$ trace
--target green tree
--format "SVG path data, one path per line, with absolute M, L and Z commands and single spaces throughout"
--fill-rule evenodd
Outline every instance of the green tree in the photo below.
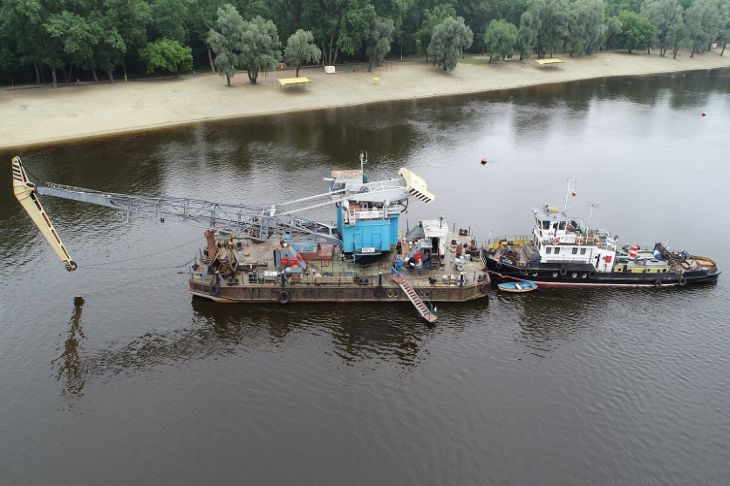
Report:
M 321 56 L 321 51 L 314 43 L 313 33 L 299 29 L 288 38 L 287 44 L 284 53 L 284 58 L 288 65 L 295 67 L 297 78 L 299 75 L 299 70 L 302 65 L 308 62 L 315 62 L 319 60 Z
M 687 10 L 685 19 L 687 38 L 692 50 L 690 58 L 697 52 L 701 53 L 710 48 L 711 43 L 717 38 L 720 31 L 720 17 L 718 14 L 720 7 L 717 0 L 695 0 Z
M 395 28 L 392 19 L 376 18 L 366 42 L 366 53 L 368 57 L 368 72 L 371 72 L 373 68 L 381 65 L 385 57 L 390 51 Z
M 684 11 L 682 10 L 680 15 L 677 15 L 673 20 L 669 27 L 666 37 L 666 45 L 671 46 L 673 54 L 675 60 L 680 46 L 686 36 L 686 32 L 684 20 Z
M 470 28 L 465 25 L 463 18 L 459 17 L 456 18 L 448 17 L 435 27 L 430 43 L 427 49 L 428 55 L 433 65 L 450 72 L 456 67 L 459 58 L 462 54 L 464 50 L 470 47 L 473 41 L 473 34 Z
M 190 9 L 191 32 L 205 44 L 206 51 L 211 72 L 216 72 L 212 49 L 208 40 L 210 30 L 217 26 L 218 14 L 218 9 L 224 5 L 224 0 L 192 0 L 195 2 Z
M 431 9 L 427 9 L 424 11 L 423 18 L 420 28 L 416 33 L 416 41 L 417 49 L 421 52 L 426 51 L 433 35 L 434 29 L 446 19 L 450 17 L 456 17 L 456 13 L 454 7 L 450 4 L 440 4 Z
M 207 42 L 215 54 L 214 66 L 219 75 L 226 77 L 227 87 L 231 87 L 231 78 L 233 78 L 237 69 L 240 65 L 240 57 L 242 37 L 244 29 L 244 21 L 237 9 L 228 3 L 218 8 L 217 15 L 217 30 L 211 28 L 208 33 Z
M 281 56 L 280 48 L 280 43 L 276 26 L 271 20 L 265 20 L 260 16 L 256 16 L 250 21 L 244 22 L 239 46 L 240 50 L 240 56 L 241 68 L 246 70 L 251 84 L 256 84 L 258 75 L 261 70 L 275 68 Z
M 485 49 L 490 53 L 489 63 L 492 63 L 494 59 L 499 60 L 511 57 L 518 39 L 518 30 L 516 26 L 504 20 L 492 20 L 489 24 L 485 31 L 484 38 Z
M 91 71 L 94 81 L 98 83 L 96 55 L 96 50 L 103 34 L 102 25 L 95 19 L 65 10 L 59 13 L 52 14 L 46 24 L 46 28 L 51 37 L 57 40 L 62 47 L 63 52 L 72 63 L 84 69 Z M 55 66 L 52 70 L 55 78 Z
M 622 40 L 621 39 L 623 28 L 623 26 L 618 16 L 613 16 L 606 19 L 605 24 L 605 44 L 607 48 L 614 48 L 620 45 Z
M 190 72 L 192 69 L 192 51 L 190 47 L 184 46 L 177 41 L 168 39 L 161 39 L 147 45 L 140 50 L 140 58 L 145 63 L 147 72 L 151 73 L 157 70 L 162 70 L 171 73 L 176 77 L 179 73 Z
M 151 3 L 154 32 L 156 37 L 177 41 L 181 44 L 185 43 L 188 39 L 189 12 L 192 2 L 191 0 L 152 0 Z
M 558 49 L 567 41 L 569 34 L 569 12 L 567 4 L 565 0 L 532 0 L 528 8 L 532 15 L 539 20 L 539 27 L 536 38 L 536 51 L 539 58 L 543 58 L 549 53 L 551 57 L 554 51 Z
M 650 47 L 655 35 L 655 28 L 649 20 L 632 11 L 625 10 L 619 14 L 618 18 L 622 25 L 622 33 L 621 37 L 622 47 L 626 48 L 630 54 L 635 49 L 647 49 Z
M 718 44 L 722 46 L 721 56 L 724 55 L 725 50 L 727 45 L 730 40 L 730 0 L 724 0 L 721 5 L 721 13 L 719 29 L 718 38 L 717 37 Z
M 57 38 L 53 38 L 46 27 L 48 19 L 53 12 L 48 7 L 48 2 L 37 0 L 4 0 L 0 7 L 0 26 L 7 41 L 2 43 L 4 48 L 12 48 L 13 57 L 22 65 L 32 66 L 35 76 L 36 85 L 42 82 L 42 67 L 47 66 L 53 70 L 62 64 L 63 53 L 61 43 Z
M 537 34 L 540 29 L 540 21 L 535 14 L 535 12 L 528 10 L 521 15 L 520 20 L 520 25 L 518 33 L 518 47 L 520 51 L 520 60 L 527 60 L 529 58 L 536 47 L 537 41 Z
M 569 42 L 571 55 L 592 54 L 593 51 L 601 45 L 605 36 L 606 27 L 604 20 L 605 5 L 603 0 L 574 0 L 570 9 L 569 30 Z
M 105 21 L 104 28 L 117 34 L 121 43 L 117 45 L 116 55 L 123 68 L 125 82 L 127 79 L 126 54 L 136 51 L 147 43 L 147 28 L 152 20 L 152 10 L 146 0 L 106 0 L 104 15 Z M 110 80 L 114 80 L 110 71 L 109 71 Z
M 375 8 L 369 0 L 311 0 L 305 4 L 306 8 L 303 13 L 303 21 L 304 25 L 310 26 L 316 40 L 321 48 L 326 65 L 335 65 L 340 53 L 354 55 L 359 52 L 368 36 L 376 15 Z
M 670 45 L 670 33 L 677 32 L 676 23 L 683 23 L 683 8 L 678 0 L 648 0 L 641 6 L 641 15 L 647 18 L 656 29 L 655 42 L 660 51 L 660 56 L 665 56 L 667 49 Z
M 404 38 L 407 33 L 405 30 L 406 23 L 406 18 L 416 4 L 416 0 L 375 0 L 375 6 L 376 12 L 393 21 L 394 29 L 394 39 L 399 39 L 400 49 L 400 59 L 403 60 L 403 52 Z

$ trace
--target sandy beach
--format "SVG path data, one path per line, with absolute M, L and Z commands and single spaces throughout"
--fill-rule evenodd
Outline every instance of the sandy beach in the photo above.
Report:
M 173 79 L 62 86 L 56 89 L 45 87 L 0 91 L 0 148 L 20 147 L 115 133 L 144 130 L 199 121 L 353 105 L 381 101 L 419 98 L 496 90 L 611 76 L 638 75 L 730 67 L 730 56 L 720 56 L 717 50 L 690 58 L 684 51 L 678 59 L 652 55 L 605 51 L 592 56 L 577 58 L 556 56 L 566 61 L 558 68 L 541 68 L 533 61 L 511 61 L 489 66 L 483 59 L 471 58 L 451 73 L 442 72 L 422 62 L 389 63 L 373 72 L 345 72 L 341 69 L 334 75 L 326 75 L 321 67 L 301 70 L 300 75 L 312 79 L 311 88 L 279 88 L 278 78 L 294 77 L 293 69 L 260 75 L 258 85 L 250 85 L 245 73 L 236 74 L 231 88 L 225 86 L 225 79 L 214 74 L 194 75 Z

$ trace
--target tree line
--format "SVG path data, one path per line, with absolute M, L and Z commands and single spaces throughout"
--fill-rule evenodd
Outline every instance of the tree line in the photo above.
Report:
M 387 55 L 399 57 L 421 54 L 437 67 L 449 71 L 455 68 L 463 52 L 487 53 L 491 63 L 516 55 L 521 59 L 549 57 L 559 52 L 578 57 L 605 48 L 621 48 L 630 51 L 656 48 L 663 57 L 669 50 L 674 57 L 682 46 L 691 50 L 691 56 L 708 50 L 713 43 L 719 43 L 723 53 L 730 37 L 730 0 L 3 0 L 0 10 L 0 82 L 68 83 L 79 79 L 99 81 L 100 74 L 112 82 L 129 74 L 190 72 L 195 67 L 218 72 L 228 83 L 238 70 L 246 70 L 250 83 L 256 83 L 258 73 L 284 62 L 298 70 L 303 65 L 367 61 L 369 69 L 381 64 Z

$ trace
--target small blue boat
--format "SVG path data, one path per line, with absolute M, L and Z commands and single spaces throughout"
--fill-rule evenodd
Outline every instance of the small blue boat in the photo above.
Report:
M 519 281 L 517 282 L 508 282 L 497 284 L 500 291 L 519 293 L 526 292 L 537 290 L 538 286 L 536 282 L 532 281 Z

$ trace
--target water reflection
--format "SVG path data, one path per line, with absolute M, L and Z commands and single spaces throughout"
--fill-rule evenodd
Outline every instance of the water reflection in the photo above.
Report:
M 61 355 L 53 361 L 57 379 L 63 383 L 62 397 L 81 398 L 90 379 L 172 364 L 176 362 L 203 359 L 212 356 L 235 355 L 254 347 L 280 347 L 291 334 L 314 336 L 330 342 L 330 350 L 324 349 L 324 353 L 335 356 L 344 364 L 349 365 L 363 361 L 385 361 L 405 368 L 417 366 L 423 361 L 422 349 L 436 331 L 435 327 L 419 320 L 408 305 L 392 305 L 386 317 L 372 312 L 373 306 L 332 306 L 312 304 L 274 308 L 264 305 L 224 306 L 199 299 L 192 299 L 192 326 L 165 332 L 149 332 L 113 349 L 106 349 L 89 353 L 84 353 L 83 344 L 86 338 L 81 320 L 85 299 L 76 297 L 67 335 Z M 322 352 L 321 346 L 316 346 L 317 353 Z
M 61 394 L 68 397 L 77 398 L 83 395 L 83 391 L 86 381 L 86 373 L 84 372 L 82 360 L 80 353 L 83 342 L 86 338 L 81 322 L 82 313 L 85 302 L 83 297 L 74 297 L 74 309 L 69 324 L 69 329 L 66 339 L 63 344 L 63 353 L 51 363 L 57 367 L 56 379 L 65 383 Z

